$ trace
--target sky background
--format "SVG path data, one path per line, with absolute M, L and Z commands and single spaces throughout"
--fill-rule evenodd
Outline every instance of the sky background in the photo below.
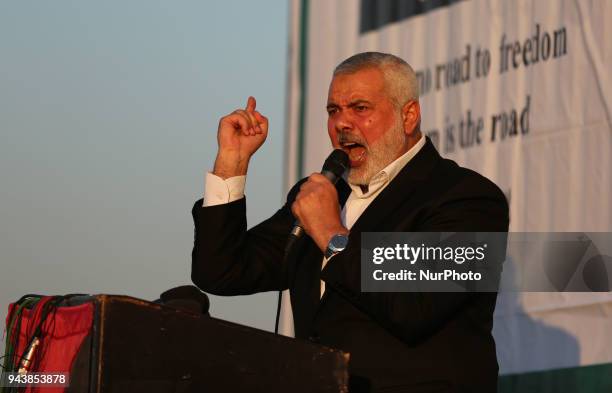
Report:
M 107 293 L 122 294 L 152 300 L 168 288 L 189 283 L 193 230 L 191 211 L 194 201 L 202 197 L 204 172 L 212 167 L 216 151 L 216 129 L 220 117 L 244 105 L 249 94 L 257 97 L 258 109 L 271 120 L 268 140 L 252 160 L 247 185 L 249 226 L 271 215 L 281 205 L 282 189 L 289 4 L 284 1 L 161 1 L 143 0 L 91 2 L 62 0 L 58 1 L 0 1 L 0 320 L 4 326 L 7 305 L 25 294 Z M 268 330 L 273 330 L 276 294 L 270 293 L 246 297 L 212 298 L 211 315 Z

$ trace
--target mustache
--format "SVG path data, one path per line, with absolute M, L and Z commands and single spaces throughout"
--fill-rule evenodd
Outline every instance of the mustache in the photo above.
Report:
M 356 136 L 345 132 L 339 132 L 338 135 L 338 141 L 340 144 L 345 143 L 357 143 L 365 147 L 368 147 L 367 142 Z

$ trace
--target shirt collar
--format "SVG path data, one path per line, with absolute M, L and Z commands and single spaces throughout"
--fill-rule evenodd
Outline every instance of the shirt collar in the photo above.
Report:
M 360 186 L 349 184 L 353 194 L 358 198 L 368 198 L 380 191 L 383 187 L 394 179 L 401 170 L 421 149 L 425 144 L 426 140 L 424 136 L 422 135 L 418 142 L 414 146 L 401 156 L 392 162 L 371 178 L 368 188 L 368 192 L 364 193 Z

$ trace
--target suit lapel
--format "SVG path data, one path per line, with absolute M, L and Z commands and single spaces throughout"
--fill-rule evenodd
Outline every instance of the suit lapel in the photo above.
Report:
M 365 231 L 375 231 L 379 223 L 386 219 L 400 206 L 406 202 L 411 194 L 427 179 L 435 166 L 441 158 L 428 137 L 425 144 L 419 153 L 407 164 L 402 169 L 386 188 L 376 197 L 355 223 L 351 229 L 351 233 L 359 233 Z
M 349 196 L 352 191 L 350 187 L 344 180 L 345 179 L 340 179 L 336 185 L 340 207 L 342 209 L 344 206 Z

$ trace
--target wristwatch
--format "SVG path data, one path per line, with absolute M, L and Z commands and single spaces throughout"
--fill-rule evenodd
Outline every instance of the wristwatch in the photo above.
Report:
M 347 234 L 337 234 L 332 237 L 327 246 L 325 253 L 325 258 L 330 258 L 334 255 L 344 250 L 347 246 L 349 238 Z

